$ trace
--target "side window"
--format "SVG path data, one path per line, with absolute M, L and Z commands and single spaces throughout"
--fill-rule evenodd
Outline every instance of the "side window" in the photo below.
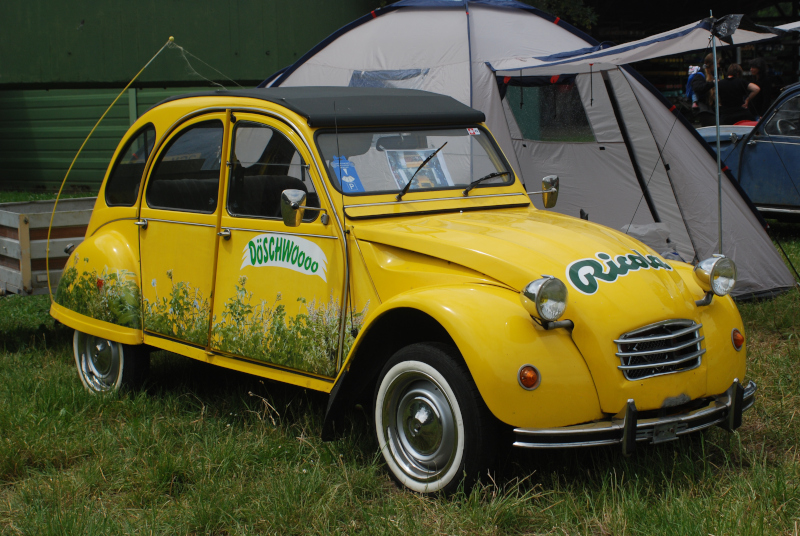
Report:
M 775 135 L 800 137 L 800 94 L 782 104 L 765 126 L 766 134 Z
M 148 124 L 129 140 L 121 153 L 112 170 L 105 187 L 105 198 L 107 206 L 133 206 L 136 202 L 144 168 L 155 141 L 156 133 L 153 124 Z
M 204 213 L 213 213 L 217 205 L 221 153 L 223 138 L 223 123 L 218 120 L 211 120 L 192 125 L 173 138 L 161 154 L 152 171 L 146 193 L 147 205 L 153 208 Z
M 307 193 L 306 206 L 320 207 L 318 197 L 308 173 L 308 167 L 291 141 L 278 131 L 263 124 L 246 121 L 238 121 L 234 130 L 231 159 L 233 166 L 231 173 L 227 207 L 230 214 L 238 217 L 280 218 L 280 200 L 282 191 L 289 189 L 301 190 Z M 307 211 L 303 221 L 311 221 L 317 217 L 317 211 Z

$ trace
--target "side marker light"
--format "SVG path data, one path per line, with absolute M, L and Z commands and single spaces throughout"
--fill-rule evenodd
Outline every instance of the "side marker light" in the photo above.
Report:
M 518 376 L 518 381 L 521 387 L 527 390 L 534 390 L 540 385 L 541 377 L 538 370 L 533 365 L 526 364 L 519 369 Z
M 737 351 L 740 351 L 745 341 L 745 337 L 738 329 L 734 328 L 732 331 L 731 337 L 732 343 L 734 347 Z

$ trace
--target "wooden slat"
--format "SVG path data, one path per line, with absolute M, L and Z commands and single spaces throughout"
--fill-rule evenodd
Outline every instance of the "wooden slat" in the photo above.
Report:
M 8 238 L 12 239 L 17 240 L 19 236 L 18 229 L 10 227 L 0 225 L 0 237 Z
M 61 257 L 57 258 L 49 258 L 49 266 L 50 270 L 63 269 L 69 257 Z M 46 270 L 46 259 L 31 259 L 31 271 L 41 271 Z
M 20 265 L 19 260 L 11 257 L 0 255 L 0 266 L 16 271 L 20 271 Z
M 77 225 L 79 226 L 56 227 L 51 230 L 50 239 L 66 238 L 81 238 L 85 237 L 88 225 Z M 30 229 L 30 240 L 43 240 L 47 239 L 47 229 L 45 228 Z

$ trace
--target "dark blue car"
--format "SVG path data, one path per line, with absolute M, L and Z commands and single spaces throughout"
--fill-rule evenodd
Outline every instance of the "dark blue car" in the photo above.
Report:
M 733 125 L 721 127 L 721 157 L 755 205 L 764 216 L 781 219 L 800 214 L 800 83 L 786 87 L 755 127 Z M 711 146 L 716 149 L 715 127 L 705 127 L 697 130 Z

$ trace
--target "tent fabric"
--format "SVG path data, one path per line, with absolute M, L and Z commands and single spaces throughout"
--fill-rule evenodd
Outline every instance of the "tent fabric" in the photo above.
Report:
M 620 230 L 656 228 L 660 231 L 643 234 L 658 253 L 675 253 L 693 263 L 717 253 L 717 171 L 713 151 L 657 91 L 629 67 L 612 64 L 608 58 L 621 58 L 623 52 L 599 43 L 558 18 L 511 0 L 402 0 L 354 21 L 329 37 L 295 63 L 263 83 L 286 88 L 301 86 L 347 86 L 421 89 L 445 95 L 481 111 L 502 150 L 529 190 L 540 190 L 540 178 L 553 173 L 561 178 L 561 190 L 555 211 L 574 216 L 587 211 L 590 220 Z M 766 295 L 794 286 L 794 281 L 763 228 L 763 221 L 728 173 L 723 178 L 723 252 L 735 260 L 740 274 L 734 296 Z M 708 30 L 701 21 L 666 34 L 683 34 L 667 40 L 662 33 L 646 45 L 649 54 L 666 54 L 679 42 L 687 43 L 708 42 Z M 612 50 L 603 60 L 609 65 L 544 73 L 525 69 L 536 63 L 575 62 Z M 733 38 L 750 39 L 751 26 L 737 30 Z M 541 208 L 541 196 L 531 196 L 535 205 Z M 522 68 L 498 70 L 498 65 Z
M 520 55 L 495 61 L 491 61 L 487 64 L 500 75 L 507 74 L 533 75 L 540 76 L 571 73 L 583 73 L 611 69 L 615 66 L 623 65 L 663 56 L 709 48 L 712 28 L 714 24 L 709 18 L 669 31 L 636 41 L 610 47 L 579 48 L 577 50 L 547 57 L 525 57 Z M 748 24 L 735 23 L 740 26 L 733 33 L 723 38 L 723 44 L 740 45 L 774 38 L 784 30 Z M 738 17 L 741 21 L 741 16 L 727 16 Z
M 795 21 L 797 22 L 794 22 L 778 26 L 776 28 L 786 31 L 800 31 L 800 21 Z

